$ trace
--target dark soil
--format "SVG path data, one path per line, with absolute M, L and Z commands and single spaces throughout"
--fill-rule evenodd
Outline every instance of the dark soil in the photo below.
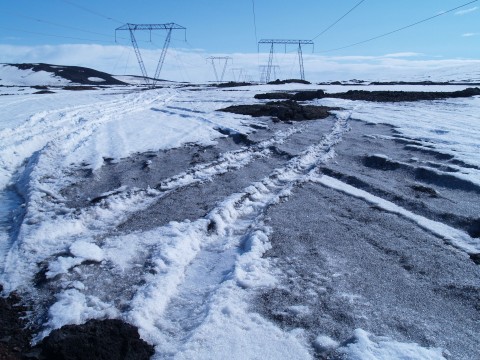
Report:
M 31 63 L 23 63 L 21 64 L 7 64 L 13 66 L 14 66 L 21 70 L 32 70 L 36 72 L 40 71 L 44 71 L 52 73 L 56 76 L 69 80 L 74 83 L 89 85 L 97 85 L 100 83 L 88 79 L 94 77 L 103 79 L 102 85 L 125 85 L 127 84 L 116 79 L 107 73 L 84 67 L 72 66 L 59 66 L 50 64 L 40 63 L 33 64 Z
M 14 292 L 5 298 L 0 296 L 0 360 L 9 360 L 22 359 L 30 350 L 30 346 L 29 342 L 31 337 L 31 333 L 26 327 L 26 322 L 22 319 L 26 314 L 27 308 L 21 305 L 21 300 Z M 3 288 L 0 284 L 0 292 Z
M 270 116 L 275 120 L 286 121 L 296 121 L 320 119 L 327 118 L 332 110 L 338 110 L 338 108 L 326 107 L 327 106 L 299 105 L 296 101 L 290 100 L 274 102 L 269 102 L 265 104 L 241 105 L 230 106 L 226 108 L 217 110 L 238 114 L 249 115 L 253 117 Z
M 82 325 L 68 325 L 54 331 L 34 348 L 29 344 L 34 332 L 26 326 L 25 318 L 29 309 L 23 305 L 19 296 L 13 293 L 6 297 L 0 297 L 0 360 L 20 360 L 29 359 L 52 360 L 108 360 L 138 360 L 149 359 L 154 353 L 154 347 L 140 339 L 137 328 L 120 320 L 91 320 Z M 0 284 L 0 291 L 4 290 Z
M 254 95 L 256 99 L 274 99 L 285 98 L 297 101 L 306 101 L 325 98 L 337 98 L 351 100 L 357 100 L 379 102 L 404 102 L 409 101 L 436 100 L 450 98 L 458 98 L 476 96 L 480 95 L 480 88 L 476 87 L 477 88 L 468 88 L 464 90 L 452 92 L 418 92 L 396 91 L 374 91 L 352 90 L 342 93 L 327 94 L 323 90 L 309 91 L 302 91 L 295 93 L 284 93 L 278 92 Z
M 89 360 L 93 359 L 100 360 L 145 360 L 150 358 L 154 353 L 154 347 L 140 339 L 137 328 L 118 320 L 91 320 L 82 325 L 68 325 L 54 331 L 47 337 L 43 341 L 39 346 L 42 350 L 40 358 L 52 360 Z

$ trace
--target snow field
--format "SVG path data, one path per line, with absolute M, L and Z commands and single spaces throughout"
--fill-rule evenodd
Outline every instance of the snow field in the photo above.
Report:
M 65 204 L 60 191 L 77 180 L 71 174 L 70 169 L 99 169 L 107 157 L 117 161 L 135 153 L 173 148 L 188 143 L 212 145 L 221 134 L 215 129 L 229 129 L 243 134 L 252 131 L 248 124 L 255 122 L 247 117 L 215 112 L 217 108 L 230 104 L 252 103 L 253 88 L 237 92 L 224 92 L 214 89 L 191 92 L 171 88 L 139 93 L 107 95 L 79 94 L 78 102 L 93 102 L 86 105 L 73 105 L 70 98 L 50 95 L 21 114 L 33 113 L 27 117 L 12 114 L 9 125 L 1 130 L 0 165 L 2 173 L 0 188 L 5 191 L 8 185 L 14 185 L 25 201 L 24 219 L 16 235 L 2 230 L 2 272 L 0 276 L 6 292 L 18 290 L 41 306 L 45 306 L 48 318 L 35 340 L 40 340 L 52 330 L 67 324 L 80 324 L 91 318 L 121 318 L 137 326 L 143 339 L 156 346 L 155 359 L 267 358 L 276 359 L 311 359 L 311 349 L 302 330 L 284 331 L 249 309 L 249 300 L 256 289 L 276 286 L 275 268 L 263 255 L 270 247 L 269 237 L 271 230 L 263 222 L 265 209 L 289 198 L 295 186 L 312 181 L 365 200 L 387 211 L 407 218 L 463 250 L 471 252 L 480 251 L 479 242 L 460 231 L 417 215 L 389 202 L 327 176 L 318 176 L 317 167 L 335 158 L 335 145 L 341 141 L 351 118 L 395 125 L 402 134 L 420 140 L 469 164 L 480 166 L 478 147 L 474 140 L 480 135 L 480 122 L 474 110 L 480 105 L 478 98 L 424 104 L 368 104 L 326 99 L 320 103 L 347 108 L 336 112 L 333 127 L 322 138 L 269 175 L 221 201 L 204 217 L 191 221 L 175 222 L 150 230 L 116 235 L 113 230 L 133 213 L 144 210 L 167 194 L 197 183 L 215 180 L 216 176 L 241 168 L 258 159 L 271 156 L 271 146 L 281 144 L 295 134 L 306 129 L 302 124 L 274 133 L 272 138 L 238 150 L 224 153 L 215 161 L 196 165 L 163 181 L 155 189 L 121 188 L 106 194 L 99 203 L 83 209 L 70 209 Z M 337 351 L 349 359 L 378 359 L 382 358 L 443 359 L 443 350 L 402 343 L 357 329 L 350 343 L 340 344 L 320 333 L 314 343 L 316 350 Z M 56 293 L 48 295 L 32 286 L 39 264 L 44 264 L 45 276 Z M 479 169 L 462 167 L 461 177 L 476 182 Z M 24 106 L 16 99 L 0 99 L 12 110 Z M 60 102 L 54 106 L 46 103 L 54 99 Z

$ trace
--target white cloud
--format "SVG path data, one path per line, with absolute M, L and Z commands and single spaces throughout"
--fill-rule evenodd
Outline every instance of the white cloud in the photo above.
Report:
M 433 78 L 439 74 L 439 69 L 469 67 L 479 69 L 480 60 L 419 59 L 420 54 L 412 52 L 404 52 L 379 56 L 327 56 L 315 54 L 304 54 L 305 73 L 307 79 L 314 82 L 336 80 L 347 80 L 355 78 L 366 80 L 381 80 L 395 78 L 405 80 L 417 78 L 426 74 L 431 74 Z M 133 49 L 129 46 L 113 45 L 109 46 L 82 44 L 84 45 L 31 46 L 0 45 L 0 63 L 41 62 L 62 65 L 72 65 L 89 67 L 117 75 L 140 75 L 140 70 Z M 173 48 L 168 51 L 161 77 L 170 80 L 193 82 L 207 82 L 215 79 L 211 63 L 206 62 L 206 57 L 227 55 L 233 57 L 233 63 L 229 63 L 224 80 L 233 80 L 233 68 L 242 68 L 247 81 L 257 81 L 260 77 L 259 65 L 265 65 L 268 60 L 268 53 L 259 53 L 212 54 L 198 49 L 187 49 Z M 276 73 L 278 78 L 299 78 L 298 58 L 296 53 L 276 53 L 273 64 L 281 66 Z M 160 53 L 158 49 L 142 49 L 143 58 L 148 72 L 153 76 Z
M 479 33 L 465 33 L 460 36 L 464 37 L 470 37 L 479 35 Z
M 459 15 L 460 16 L 465 15 L 469 13 L 471 13 L 479 9 L 480 8 L 476 6 L 474 7 L 463 10 L 460 10 L 456 12 L 455 11 L 455 15 Z
M 411 57 L 416 57 L 421 56 L 424 54 L 413 52 L 398 52 L 400 53 L 395 53 L 383 55 L 386 57 L 396 58 Z

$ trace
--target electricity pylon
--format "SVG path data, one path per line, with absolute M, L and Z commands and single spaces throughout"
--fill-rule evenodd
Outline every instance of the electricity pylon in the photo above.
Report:
M 211 60 L 211 64 L 212 64 L 215 76 L 217 82 L 222 82 L 224 77 L 228 61 L 230 60 L 233 61 L 231 57 L 227 56 L 221 57 L 210 56 L 212 57 L 209 57 L 205 60 Z M 216 60 L 224 60 L 224 63 L 222 72 L 220 78 L 218 77 L 218 73 L 216 67 Z
M 115 29 L 115 41 L 116 39 L 116 32 L 124 30 L 129 31 L 131 40 L 145 83 L 147 87 L 154 88 L 159 76 L 164 63 L 168 47 L 170 43 L 172 31 L 178 29 L 185 30 L 185 37 L 186 35 L 186 28 L 180 25 L 174 23 L 158 24 L 134 24 L 128 23 Z M 153 79 L 149 79 L 145 66 L 134 32 L 138 30 L 146 30 L 150 31 L 150 41 L 151 39 L 151 32 L 157 30 L 167 30 L 167 35 L 164 44 L 156 69 Z
M 263 39 L 258 42 L 258 51 L 261 44 L 270 44 L 270 52 L 269 57 L 266 74 L 266 83 L 270 82 L 270 77 L 272 68 L 274 49 L 274 44 L 281 44 L 285 45 L 285 53 L 287 45 L 298 45 L 297 51 L 299 59 L 300 75 L 301 80 L 305 80 L 304 68 L 303 59 L 302 45 L 310 45 L 314 46 L 314 42 L 311 40 L 300 40 L 278 39 Z
M 245 68 L 231 68 L 232 72 L 234 81 L 239 82 L 241 81 L 244 69 Z M 237 70 L 239 72 L 237 78 L 236 74 Z
M 260 81 L 260 83 L 266 83 L 269 81 L 266 81 L 266 76 L 268 65 L 260 65 L 259 67 L 261 72 Z M 277 77 L 277 73 L 276 70 L 281 68 L 280 67 L 279 65 L 271 65 L 271 70 L 273 70 L 273 77 L 275 78 Z

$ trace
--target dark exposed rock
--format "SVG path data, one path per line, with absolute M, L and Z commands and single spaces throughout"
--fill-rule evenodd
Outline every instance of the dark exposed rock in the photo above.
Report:
M 241 105 L 231 106 L 217 111 L 221 111 L 239 114 L 248 115 L 255 117 L 268 116 L 283 121 L 292 121 L 290 120 L 298 121 L 305 120 L 322 119 L 327 117 L 331 114 L 329 112 L 333 110 L 338 110 L 338 108 L 333 108 L 324 106 L 302 105 L 298 104 L 296 101 L 286 100 L 287 101 L 269 102 L 265 104 Z
M 299 79 L 291 79 L 281 80 L 277 79 L 274 81 L 268 82 L 269 85 L 279 85 L 291 83 L 310 84 L 311 84 L 310 82 L 305 80 Z
M 275 92 L 271 93 L 257 94 L 253 97 L 256 99 L 265 99 L 276 100 L 291 99 L 293 96 L 293 94 L 282 92 Z
M 56 92 L 49 90 L 41 90 L 33 93 L 34 94 L 51 94 Z
M 0 360 L 7 360 L 22 359 L 22 356 L 29 351 L 30 347 L 29 341 L 31 337 L 31 332 L 26 326 L 25 320 L 23 320 L 26 314 L 27 308 L 21 304 L 21 299 L 17 294 L 12 293 L 7 297 L 0 297 Z M 4 289 L 0 284 L 0 292 Z
M 316 99 L 320 99 L 326 97 L 325 91 L 321 90 L 317 90 L 315 91 L 305 91 L 299 92 L 292 96 L 292 99 L 298 101 L 307 101 Z
M 66 86 L 62 88 L 65 90 L 77 91 L 86 90 L 95 90 L 98 88 L 91 86 Z
M 401 165 L 397 162 L 396 162 L 384 157 L 375 155 L 371 155 L 363 157 L 363 162 L 364 166 L 371 168 L 387 171 L 395 170 L 399 168 Z
M 252 83 L 246 82 L 237 82 L 232 81 L 228 82 L 224 82 L 212 85 L 212 86 L 222 88 L 230 87 L 234 87 L 247 86 L 252 85 Z
M 148 359 L 154 354 L 154 350 L 153 346 L 149 345 L 139 337 L 138 330 L 133 326 L 125 323 L 120 320 L 91 320 L 82 325 L 68 325 L 54 331 L 39 344 L 42 351 L 40 356 L 50 360 L 89 360 L 93 359 L 102 360 L 139 360 Z
M 477 88 L 468 88 L 464 90 L 452 92 L 417 92 L 395 91 L 374 91 L 352 90 L 342 93 L 327 94 L 323 90 L 307 91 L 301 91 L 294 94 L 282 93 L 257 94 L 256 98 L 261 99 L 277 99 L 281 96 L 298 101 L 308 101 L 316 99 L 329 98 L 337 98 L 351 100 L 358 100 L 380 102 L 404 102 L 409 101 L 436 100 L 450 98 L 458 98 L 476 96 L 480 95 L 480 88 L 476 87 Z
M 27 326 L 26 317 L 28 309 L 22 302 L 21 298 L 15 293 L 11 293 L 8 297 L 0 297 L 0 360 L 17 360 L 30 359 L 53 360 L 81 360 L 85 359 L 92 360 L 140 360 L 149 359 L 154 353 L 153 346 L 149 345 L 139 337 L 138 330 L 133 326 L 125 323 L 120 320 L 91 320 L 82 325 L 68 325 L 54 331 L 35 347 L 31 347 L 30 341 L 34 332 Z M 4 290 L 0 284 L 0 291 Z

